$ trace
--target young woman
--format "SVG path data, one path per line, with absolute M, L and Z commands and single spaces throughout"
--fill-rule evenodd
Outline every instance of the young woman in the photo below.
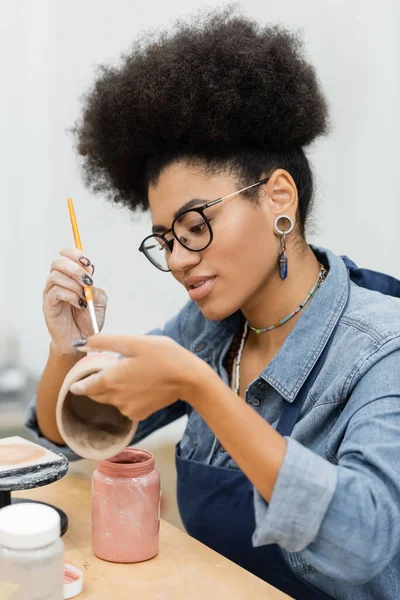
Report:
M 262 28 L 244 18 L 218 12 L 193 25 L 179 25 L 173 33 L 136 44 L 117 67 L 104 67 L 86 99 L 82 118 L 75 131 L 88 185 L 133 209 L 151 210 L 153 231 L 139 246 L 145 260 L 160 271 L 160 299 L 163 277 L 171 275 L 188 290 L 190 302 L 161 330 L 146 336 L 90 336 L 91 330 L 81 286 L 93 284 L 91 259 L 76 250 L 63 250 L 53 263 L 44 292 L 44 315 L 52 340 L 49 358 L 27 424 L 45 444 L 60 447 L 73 459 L 56 426 L 55 409 L 58 392 L 66 373 L 81 355 L 77 348 L 115 350 L 124 355 L 118 365 L 73 387 L 72 393 L 111 403 L 140 424 L 134 443 L 187 412 L 188 426 L 177 449 L 178 503 L 188 533 L 297 599 L 392 600 L 400 596 L 400 306 L 385 294 L 400 295 L 400 283 L 390 277 L 357 268 L 351 261 L 306 243 L 305 226 L 312 198 L 313 178 L 303 149 L 327 129 L 327 108 L 313 68 L 304 60 L 297 37 L 278 28 Z M 106 306 L 106 294 L 94 287 L 98 322 L 102 328 Z

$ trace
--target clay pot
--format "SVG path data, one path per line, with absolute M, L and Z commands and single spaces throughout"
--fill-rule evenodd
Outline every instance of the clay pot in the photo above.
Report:
M 81 457 L 89 459 L 102 460 L 115 456 L 129 445 L 137 428 L 137 424 L 119 412 L 117 408 L 108 404 L 102 404 L 84 396 L 73 396 L 69 390 L 74 383 L 102 370 L 114 364 L 119 358 L 115 355 L 104 353 L 91 353 L 82 358 L 68 373 L 61 387 L 56 408 L 56 419 L 58 428 L 66 444 L 77 454 Z

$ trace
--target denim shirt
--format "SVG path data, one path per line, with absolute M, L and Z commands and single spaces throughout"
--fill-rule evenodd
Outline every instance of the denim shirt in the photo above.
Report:
M 295 573 L 337 599 L 362 600 L 392 600 L 400 598 L 400 304 L 391 298 L 351 283 L 349 301 L 344 311 L 349 291 L 346 267 L 342 259 L 328 250 L 313 248 L 316 256 L 330 268 L 324 283 L 302 312 L 297 323 L 278 353 L 246 390 L 246 403 L 275 428 L 285 404 L 293 401 L 332 334 L 335 324 L 339 321 L 327 358 L 309 393 L 291 437 L 287 439 L 287 450 L 269 505 L 254 488 L 255 530 L 253 536 L 253 546 L 276 543 L 281 547 L 284 558 Z M 149 333 L 169 336 L 204 360 L 229 384 L 224 360 L 234 337 L 244 319 L 240 311 L 221 321 L 207 321 L 195 303 L 190 302 L 161 330 L 155 330 Z M 188 421 L 180 446 L 182 457 L 207 464 L 238 469 L 203 419 L 182 400 L 140 422 L 133 444 L 157 429 L 187 413 Z M 38 427 L 34 400 L 30 406 L 26 426 L 44 446 L 60 448 L 44 438 Z M 68 447 L 60 447 L 70 459 L 78 458 Z

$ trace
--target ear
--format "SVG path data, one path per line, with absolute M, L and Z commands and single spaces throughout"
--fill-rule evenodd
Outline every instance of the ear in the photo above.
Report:
M 269 207 L 273 217 L 275 218 L 281 214 L 285 214 L 291 217 L 295 223 L 298 205 L 298 194 L 296 185 L 291 175 L 286 171 L 282 169 L 278 169 L 273 172 L 265 186 L 265 189 L 267 194 Z

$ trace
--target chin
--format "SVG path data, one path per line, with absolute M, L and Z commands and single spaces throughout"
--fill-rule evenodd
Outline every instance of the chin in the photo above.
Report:
M 204 303 L 197 303 L 199 308 L 206 319 L 210 321 L 220 321 L 229 317 L 233 314 L 238 311 L 240 307 L 237 305 L 232 305 L 232 302 L 228 303 L 220 303 L 210 300 L 205 299 Z

